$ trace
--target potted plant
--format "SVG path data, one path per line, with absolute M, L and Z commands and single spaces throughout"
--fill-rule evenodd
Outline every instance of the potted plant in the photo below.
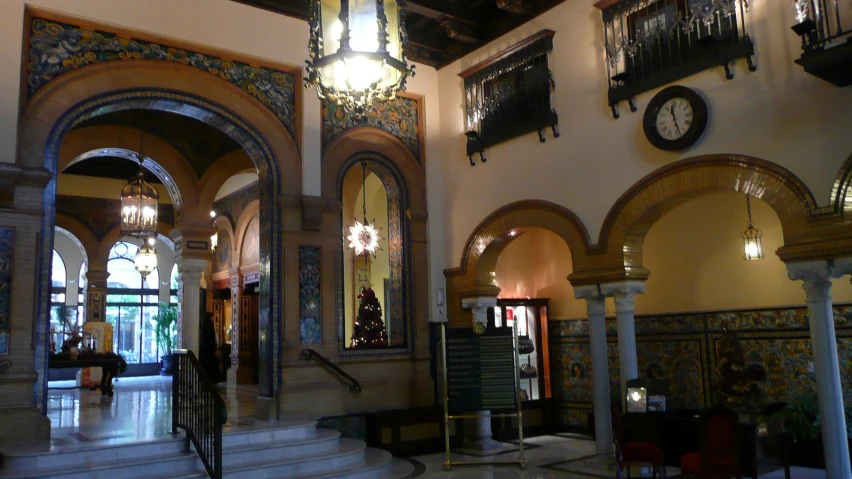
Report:
M 825 469 L 823 442 L 821 437 L 819 408 L 816 394 L 809 394 L 796 397 L 781 410 L 772 416 L 783 418 L 785 429 L 790 435 L 794 445 L 789 452 L 789 460 L 791 465 L 821 469 Z M 845 408 L 847 431 L 847 437 L 852 436 L 851 432 L 852 408 Z M 852 441 L 849 448 L 852 449 Z
M 173 357 L 172 352 L 176 342 L 176 326 L 178 318 L 178 306 L 174 304 L 169 304 L 161 303 L 157 314 L 153 321 L 157 346 L 161 352 L 162 366 L 160 372 L 161 375 L 171 375 L 173 372 Z

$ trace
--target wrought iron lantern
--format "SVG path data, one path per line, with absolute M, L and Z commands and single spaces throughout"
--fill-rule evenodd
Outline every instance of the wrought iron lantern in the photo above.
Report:
M 157 256 L 153 246 L 156 240 L 152 237 L 146 240 L 142 248 L 139 249 L 134 259 L 134 264 L 135 268 L 140 274 L 144 280 L 153 270 L 157 268 Z
M 159 195 L 158 191 L 144 180 L 144 170 L 142 166 L 144 159 L 140 146 L 140 152 L 137 156 L 139 164 L 139 172 L 135 178 L 131 179 L 121 192 L 121 236 L 154 236 L 157 232 L 158 206 Z
M 342 105 L 346 111 L 363 118 L 369 110 L 373 101 L 385 101 L 394 99 L 397 92 L 405 89 L 405 84 L 409 75 L 414 75 L 414 66 L 406 64 L 404 48 L 408 40 L 404 22 L 405 0 L 311 0 L 309 56 L 305 86 L 316 86 L 320 98 Z
M 747 194 L 747 203 L 748 225 L 741 235 L 744 243 L 744 260 L 759 260 L 764 258 L 764 255 L 762 247 L 762 234 L 761 230 L 753 226 L 750 204 L 750 196 Z

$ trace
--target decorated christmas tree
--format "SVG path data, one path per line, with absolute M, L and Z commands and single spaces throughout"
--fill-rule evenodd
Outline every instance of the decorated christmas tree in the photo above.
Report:
M 753 409 L 760 405 L 763 399 L 763 393 L 760 383 L 766 381 L 766 373 L 762 366 L 755 364 L 747 365 L 744 349 L 734 332 L 725 321 L 722 326 L 723 332 L 717 343 L 717 350 L 720 378 L 716 391 L 715 398 L 717 404 L 722 404 L 735 409 L 746 410 Z
M 358 313 L 353 329 L 350 348 L 366 348 L 387 347 L 385 328 L 382 318 L 382 313 L 381 306 L 372 288 L 368 288 L 361 293 L 358 297 L 360 301 Z

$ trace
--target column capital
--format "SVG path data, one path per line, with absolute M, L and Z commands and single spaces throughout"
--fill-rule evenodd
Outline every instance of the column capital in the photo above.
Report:
M 206 271 L 209 265 L 210 261 L 206 259 L 191 257 L 180 257 L 176 259 L 176 263 L 178 266 L 178 271 L 180 275 L 186 274 L 199 273 Z
M 612 296 L 616 298 L 620 296 L 632 296 L 636 294 L 643 294 L 645 291 L 645 281 L 628 280 L 624 281 L 600 284 L 601 293 L 605 296 Z
M 835 270 L 833 262 L 827 261 L 812 261 L 808 262 L 787 263 L 788 278 L 792 280 L 801 280 L 805 282 L 810 282 L 829 281 L 835 274 Z
M 87 283 L 89 287 L 98 287 L 103 288 L 107 287 L 107 280 L 110 275 L 109 271 L 94 270 L 90 270 L 86 272 Z
M 603 300 L 605 297 L 602 293 L 599 285 L 586 285 L 574 287 L 574 294 L 576 299 L 583 299 L 590 300 L 599 299 Z
M 497 302 L 496 297 L 486 297 L 472 297 L 462 298 L 462 308 L 471 310 L 473 314 L 473 320 L 477 323 L 487 323 L 487 310 L 496 306 Z

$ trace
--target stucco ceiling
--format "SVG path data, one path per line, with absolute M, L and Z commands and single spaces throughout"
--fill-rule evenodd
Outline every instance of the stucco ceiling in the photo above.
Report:
M 408 0 L 407 4 L 406 25 L 410 42 L 406 51 L 407 59 L 439 68 L 452 62 L 516 28 L 565 0 Z M 245 4 L 306 20 L 308 19 L 308 0 L 232 0 Z M 307 44 L 304 51 L 307 59 Z
M 185 116 L 172 113 L 152 110 L 122 110 L 94 117 L 76 126 L 75 130 L 96 125 L 113 125 L 137 128 L 168 143 L 180 153 L 189 163 L 199 179 L 213 163 L 224 155 L 240 148 L 236 142 L 216 129 L 202 122 Z M 128 179 L 138 173 L 138 166 L 130 161 L 117 158 L 102 158 L 85 160 L 67 169 L 62 173 L 112 178 Z M 148 174 L 145 178 L 149 181 L 159 182 L 153 175 Z

